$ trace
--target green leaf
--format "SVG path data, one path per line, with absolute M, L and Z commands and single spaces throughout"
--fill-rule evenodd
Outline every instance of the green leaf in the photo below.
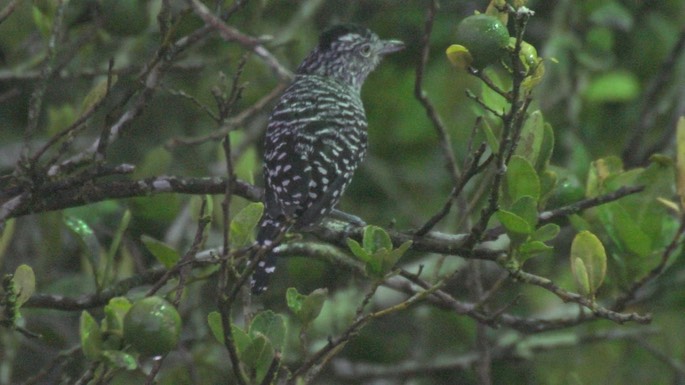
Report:
M 515 154 L 525 158 L 529 161 L 531 165 L 536 165 L 538 160 L 545 134 L 545 124 L 542 113 L 538 110 L 536 110 L 529 115 L 524 124 L 521 130 L 518 143 Z
M 242 356 L 248 347 L 252 342 L 252 340 L 248 334 L 236 325 L 232 324 L 231 327 L 233 339 L 235 345 L 238 351 Z M 220 341 L 223 343 L 223 332 L 222 332 Z
M 170 268 L 174 266 L 180 259 L 180 255 L 175 249 L 163 242 L 146 235 L 142 235 L 141 240 L 145 246 L 158 261 L 163 264 L 166 268 Z
M 382 228 L 375 226 L 366 226 L 364 232 L 362 245 L 352 239 L 347 240 L 348 246 L 354 255 L 365 263 L 366 273 L 375 278 L 382 278 L 386 273 L 392 269 L 397 262 L 408 249 L 412 245 L 411 241 L 406 242 L 396 249 L 393 249 L 392 241 L 389 235 Z
M 647 257 L 652 251 L 652 240 L 640 227 L 632 217 L 625 211 L 620 203 L 607 204 L 603 209 L 610 211 L 611 215 L 610 225 L 615 231 L 620 243 L 626 247 L 630 251 L 641 257 Z
M 115 333 L 123 335 L 123 320 L 131 305 L 130 301 L 124 297 L 113 297 L 104 308 L 105 317 L 104 328 L 105 331 L 111 333 Z
M 680 117 L 677 123 L 676 132 L 676 163 L 677 193 L 680 198 L 681 209 L 685 209 L 685 117 Z
M 291 311 L 297 315 L 301 310 L 306 296 L 298 292 L 296 288 L 291 287 L 286 290 L 286 302 L 288 307 Z
M 324 288 L 316 289 L 306 296 L 301 294 L 294 288 L 288 288 L 286 295 L 287 304 L 289 308 L 298 318 L 306 326 L 319 316 L 320 313 L 327 298 L 328 290 Z
M 482 119 L 482 123 L 480 126 L 481 130 L 484 132 L 486 141 L 488 145 L 493 153 L 497 153 L 499 150 L 499 141 L 494 132 L 487 119 Z
M 515 243 L 520 243 L 526 240 L 529 235 L 533 233 L 533 227 L 524 219 L 512 212 L 504 210 L 497 210 L 496 216 L 500 223 L 501 223 L 510 239 Z
M 613 156 L 599 159 L 592 162 L 588 175 L 588 178 L 586 188 L 586 197 L 594 197 L 602 194 L 608 191 L 606 184 L 610 177 L 613 177 L 623 172 L 623 164 L 620 158 Z
M 535 228 L 537 224 L 538 218 L 538 214 L 536 205 L 536 201 L 530 196 L 523 196 L 515 202 L 511 207 L 510 211 L 526 221 L 530 226 L 531 228 Z
M 110 80 L 104 79 L 94 86 L 88 93 L 83 100 L 81 106 L 81 115 L 88 113 L 88 112 L 106 97 L 108 93 L 112 86 L 116 83 L 118 79 L 117 75 L 113 75 Z M 110 83 L 110 87 L 108 90 L 108 80 Z
M 539 228 L 533 233 L 532 238 L 537 241 L 544 242 L 554 239 L 558 235 L 560 231 L 560 226 L 553 223 L 549 223 L 544 225 Z
M 53 17 L 41 11 L 39 7 L 33 6 L 32 9 L 32 15 L 34 23 L 43 36 L 50 36 L 52 27 L 52 23 Z
M 86 222 L 78 218 L 69 216 L 65 216 L 63 220 L 66 226 L 77 238 L 80 242 L 82 248 L 86 254 L 93 270 L 95 279 L 96 287 L 100 288 L 102 287 L 105 264 L 102 263 L 102 249 L 99 242 L 92 229 Z
M 94 318 L 86 311 L 82 311 L 80 319 L 80 325 L 79 329 L 80 333 L 81 347 L 84 355 L 87 359 L 95 361 L 100 359 L 100 354 L 102 351 L 102 334 L 98 324 Z
M 373 253 L 372 254 L 381 249 L 390 250 L 392 249 L 392 242 L 388 234 L 381 227 L 370 225 L 365 227 L 362 244 L 364 249 L 369 253 Z
M 35 291 L 35 274 L 31 267 L 23 263 L 22 265 L 18 266 L 13 275 L 13 280 L 16 292 L 17 293 L 16 306 L 19 307 L 23 304 L 32 296 Z
M 580 289 L 587 290 L 584 294 L 593 295 L 601 285 L 606 275 L 607 262 L 605 249 L 601 242 L 595 235 L 588 231 L 582 231 L 576 235 L 572 243 L 570 256 L 572 270 Z
M 677 180 L 677 167 L 671 158 L 663 158 L 651 156 L 649 165 L 637 177 L 634 184 L 646 187 L 642 193 L 626 197 L 618 202 L 634 220 L 651 241 L 651 249 L 655 250 L 666 247 L 672 240 L 679 225 L 679 217 L 672 216 L 659 201 L 660 198 L 677 196 L 677 187 L 673 180 Z
M 554 131 L 552 126 L 548 123 L 544 123 L 543 138 L 542 142 L 540 146 L 539 154 L 534 168 L 540 173 L 547 168 L 553 152 L 555 143 Z
M 286 332 L 285 319 L 282 315 L 277 314 L 270 310 L 266 310 L 259 313 L 255 316 L 250 325 L 248 335 L 254 340 L 258 334 L 264 335 L 271 343 L 275 347 L 280 350 L 284 344 Z
M 223 344 L 224 342 L 224 335 L 222 322 L 220 313 L 217 311 L 213 311 L 208 314 L 208 324 L 212 333 L 217 340 L 218 341 Z
M 600 73 L 593 79 L 585 90 L 583 94 L 584 99 L 590 103 L 615 103 L 628 102 L 635 99 L 640 94 L 640 85 L 638 79 L 633 73 L 623 70 L 615 70 L 608 72 Z
M 506 208 L 515 202 L 524 196 L 530 196 L 537 202 L 540 196 L 540 182 L 536 172 L 530 162 L 521 156 L 513 155 L 508 165 L 503 185 L 503 197 Z
M 232 220 L 230 226 L 230 238 L 233 245 L 238 248 L 247 246 L 252 243 L 254 230 L 263 214 L 264 207 L 263 203 L 250 203 L 236 214 Z
M 554 247 L 547 245 L 540 241 L 527 241 L 522 244 L 517 248 L 518 254 L 519 262 L 522 263 L 529 259 L 552 251 Z
M 0 265 L 2 265 L 4 256 L 13 238 L 14 233 L 15 229 L 15 219 L 11 218 L 6 221 L 4 228 L 0 233 Z
M 112 366 L 128 370 L 135 370 L 138 366 L 135 357 L 130 354 L 126 353 L 122 351 L 112 350 L 103 350 L 102 353 L 102 357 Z
M 558 179 L 557 173 L 548 169 L 546 169 L 539 173 L 540 189 L 540 200 L 539 207 L 546 207 L 547 201 L 549 199 L 553 196 Z
M 267 337 L 260 333 L 257 333 L 254 337 L 249 345 L 245 349 L 241 357 L 243 362 L 248 368 L 248 372 L 255 373 L 255 377 L 258 381 L 258 383 L 263 379 L 273 359 L 275 351 L 273 346 Z
M 593 290 L 591 289 L 590 284 L 589 277 L 586 269 L 585 264 L 581 258 L 572 258 L 572 269 L 575 280 L 579 291 L 582 295 L 587 296 L 593 294 Z
M 406 241 L 397 248 L 384 253 L 383 254 L 381 260 L 381 270 L 384 274 L 388 272 L 393 269 L 397 262 L 406 252 L 410 248 L 413 243 L 411 240 Z
M 221 344 L 224 344 L 224 335 L 220 312 L 215 311 L 208 313 L 208 324 L 213 335 Z M 234 343 L 239 353 L 244 352 L 247 347 L 252 341 L 248 334 L 235 325 L 231 325 L 231 329 Z
M 352 253 L 363 262 L 370 262 L 372 259 L 370 252 L 369 254 L 356 240 L 349 238 L 347 240 L 347 244 Z
M 112 241 L 108 250 L 107 257 L 107 261 L 108 267 L 111 267 L 116 253 L 120 246 L 122 237 L 129 225 L 132 216 L 131 211 L 127 209 L 124 213 L 115 233 Z M 105 277 L 109 278 L 106 273 Z

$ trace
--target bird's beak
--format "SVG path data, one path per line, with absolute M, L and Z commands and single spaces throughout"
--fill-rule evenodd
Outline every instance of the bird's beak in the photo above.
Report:
M 398 40 L 384 40 L 381 48 L 379 52 L 380 55 L 385 55 L 396 52 L 400 51 L 405 48 L 405 44 L 402 41 Z

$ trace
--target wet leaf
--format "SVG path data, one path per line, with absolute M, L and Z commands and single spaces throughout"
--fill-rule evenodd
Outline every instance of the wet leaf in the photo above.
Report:
M 324 288 L 317 289 L 306 295 L 301 294 L 294 288 L 289 288 L 286 293 L 286 298 L 288 307 L 298 318 L 306 326 L 319 316 L 320 313 L 327 298 L 328 290 Z
M 20 307 L 23 304 L 32 296 L 35 291 L 35 284 L 36 284 L 34 271 L 31 267 L 23 263 L 22 265 L 18 266 L 13 275 L 13 280 L 16 292 L 17 293 L 16 306 Z
M 677 192 L 681 202 L 681 208 L 685 209 L 685 117 L 680 117 L 677 124 L 676 133 L 676 153 L 677 151 L 676 160 L 677 184 Z
M 84 355 L 87 359 L 95 361 L 100 359 L 100 355 L 102 351 L 102 334 L 97 321 L 86 311 L 81 312 L 79 332 L 80 331 L 81 348 Z
M 584 294 L 589 295 L 593 295 L 601 285 L 606 275 L 607 262 L 605 249 L 601 242 L 595 235 L 588 231 L 582 231 L 576 235 L 572 243 L 570 256 L 572 271 L 579 287 Z
M 176 250 L 167 244 L 163 242 L 146 235 L 141 236 L 141 240 L 145 246 L 157 260 L 161 263 L 167 268 L 173 267 L 180 259 L 180 255 L 177 250 Z
M 536 201 L 540 198 L 540 182 L 536 172 L 530 162 L 521 156 L 513 155 L 508 165 L 503 185 L 503 197 L 506 208 L 524 196 L 530 196 Z
M 262 216 L 264 209 L 264 205 L 261 203 L 250 203 L 236 214 L 232 220 L 230 226 L 230 237 L 232 245 L 239 248 L 248 246 L 253 242 L 254 236 L 254 230 Z
M 270 310 L 266 310 L 259 313 L 255 316 L 250 325 L 249 331 L 248 333 L 252 339 L 255 339 L 258 333 L 265 336 L 276 349 L 281 349 L 285 341 L 286 329 L 284 316 L 277 314 Z

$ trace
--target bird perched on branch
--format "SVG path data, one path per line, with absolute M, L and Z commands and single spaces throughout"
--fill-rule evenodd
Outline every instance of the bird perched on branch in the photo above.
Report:
M 404 49 L 404 43 L 396 40 L 382 40 L 373 32 L 366 28 L 352 25 L 337 25 L 322 33 L 319 43 L 297 69 L 294 81 L 284 92 L 270 116 L 264 146 L 265 210 L 258 229 L 257 244 L 266 249 L 273 248 L 279 235 L 292 227 L 296 229 L 314 224 L 333 210 L 352 178 L 354 172 L 364 157 L 367 147 L 367 118 L 360 96 L 361 88 L 366 78 L 378 65 L 383 56 Z M 276 255 L 268 251 L 258 262 L 250 283 L 253 294 L 265 292 L 271 274 L 275 271 Z

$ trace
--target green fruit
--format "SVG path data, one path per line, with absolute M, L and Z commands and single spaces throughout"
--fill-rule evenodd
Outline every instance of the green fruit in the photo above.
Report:
M 553 191 L 552 195 L 549 200 L 548 206 L 552 208 L 556 208 L 571 204 L 581 200 L 585 198 L 585 192 L 583 187 L 575 176 L 571 175 L 562 177 Z
M 481 69 L 497 61 L 506 54 L 506 48 L 509 43 L 509 35 L 507 30 L 500 20 L 494 17 L 483 14 L 479 14 L 467 17 L 461 21 L 457 29 L 457 44 L 461 45 L 467 48 L 473 60 L 471 65 L 477 69 Z
M 102 0 L 100 8 L 104 23 L 104 28 L 113 35 L 124 36 L 136 35 L 144 31 L 149 26 L 149 18 L 147 0 Z
M 124 340 L 133 346 L 136 351 L 146 356 L 160 356 L 168 353 L 178 344 L 181 328 L 181 318 L 175 307 L 167 301 L 160 297 L 148 297 L 134 303 L 124 318 Z

